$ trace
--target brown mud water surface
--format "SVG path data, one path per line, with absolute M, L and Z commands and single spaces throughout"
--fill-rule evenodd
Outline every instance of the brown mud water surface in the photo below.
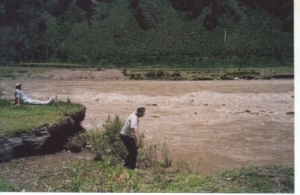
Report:
M 294 79 L 274 80 L 248 80 L 226 81 L 130 81 L 124 80 L 106 81 L 84 80 L 66 80 L 34 79 L 27 78 L 19 80 L 5 79 L 1 80 L 1 85 L 4 89 L 4 97 L 13 99 L 14 84 L 21 81 L 24 93 L 33 98 L 45 98 L 50 95 L 56 95 L 59 100 L 65 100 L 69 99 L 73 102 L 80 103 L 86 107 L 86 114 L 82 126 L 88 130 L 101 127 L 105 120 L 110 116 L 118 115 L 124 119 L 139 106 L 145 106 L 149 112 L 140 120 L 140 131 L 145 133 L 145 144 L 167 144 L 170 156 L 174 159 L 183 159 L 194 167 L 198 167 L 202 173 L 209 173 L 255 165 L 259 166 L 271 164 L 276 164 L 294 167 Z

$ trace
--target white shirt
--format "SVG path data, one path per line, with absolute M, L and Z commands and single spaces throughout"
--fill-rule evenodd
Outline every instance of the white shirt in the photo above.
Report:
M 29 98 L 24 94 L 22 90 L 16 89 L 15 92 L 15 97 L 20 99 L 20 100 L 23 104 L 25 100 Z
M 132 113 L 132 114 L 128 116 L 123 127 L 121 131 L 121 134 L 127 136 L 134 138 L 134 137 L 133 133 L 134 129 L 138 129 L 139 123 L 139 119 L 135 113 Z

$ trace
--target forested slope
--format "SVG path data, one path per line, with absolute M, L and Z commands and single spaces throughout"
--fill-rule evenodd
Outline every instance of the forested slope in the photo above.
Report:
M 266 61 L 276 64 L 284 65 L 293 58 L 293 1 L 271 0 L 256 1 L 252 0 L 0 0 L 0 62 L 67 62 L 84 64 L 124 66 L 152 64 L 173 64 L 202 66 L 207 65 L 206 60 L 226 61 L 230 63 L 238 63 L 242 66 Z

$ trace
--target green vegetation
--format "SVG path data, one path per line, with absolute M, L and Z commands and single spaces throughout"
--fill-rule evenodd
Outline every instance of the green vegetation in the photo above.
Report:
M 269 79 L 273 77 L 280 76 L 290 76 L 291 79 L 294 74 L 294 68 L 292 67 L 278 66 L 280 67 L 257 67 L 241 68 L 237 67 L 219 68 L 172 68 L 168 67 L 158 68 L 149 67 L 141 68 L 132 68 L 126 69 L 126 74 L 129 79 L 136 80 L 231 80 L 237 77 L 243 79 Z
M 12 185 L 8 182 L 0 177 L 0 191 L 3 192 L 18 192 L 18 189 L 17 189 Z
M 17 107 L 13 106 L 12 100 L 0 99 L 0 127 L 1 125 L 0 135 L 1 137 L 11 135 L 17 134 L 21 132 L 28 131 L 31 129 L 43 126 L 49 125 L 49 124 L 58 122 L 71 115 L 71 114 L 83 109 L 83 106 L 78 104 L 72 103 L 70 101 L 66 102 L 55 102 L 50 105 L 21 105 Z
M 10 65 L 8 66 L 27 67 L 39 67 L 56 68 L 87 68 L 90 66 L 84 65 L 75 64 L 65 63 L 47 63 L 43 62 L 45 63 L 14 63 L 6 65 L 6 66 Z
M 88 1 L 65 0 L 61 1 L 54 0 L 44 1 L 35 0 L 27 1 L 9 0 L 11 1 L 0 1 L 0 63 L 5 64 L 11 62 L 21 63 L 44 62 L 60 62 L 90 65 L 105 68 L 133 68 L 159 64 L 175 67 L 190 68 L 225 67 L 233 65 L 242 67 L 267 65 L 274 66 L 293 66 L 293 0 L 283 1 L 278 0 L 268 1 L 248 1 L 244 0 L 216 1 L 209 0 L 204 2 L 168 0 L 141 0 L 137 1 L 127 0 L 104 1 L 98 4 Z
M 26 169 L 26 173 L 32 171 L 33 173 L 27 182 L 21 181 L 16 187 L 6 182 L 9 180 L 0 180 L 0 191 L 15 191 L 26 188 L 27 191 L 38 192 L 133 192 L 149 193 L 153 192 L 157 193 L 161 192 L 176 193 L 182 192 L 189 193 L 294 193 L 294 168 L 277 165 L 268 165 L 260 167 L 254 166 L 233 170 L 229 170 L 219 173 L 205 175 L 193 169 L 183 160 L 175 160 L 170 158 L 168 149 L 166 144 L 160 145 L 151 145 L 146 147 L 143 143 L 139 151 L 138 160 L 140 170 L 136 171 L 122 168 L 122 161 L 127 153 L 119 136 L 120 127 L 125 123 L 117 116 L 113 117 L 109 117 L 103 125 L 103 129 L 97 129 L 79 135 L 82 142 L 86 142 L 86 149 L 96 153 L 95 160 L 81 160 L 77 158 L 71 163 L 62 165 L 58 162 L 54 169 L 52 164 L 48 171 L 43 168 L 43 173 L 38 174 L 35 170 Z M 16 166 L 25 167 L 27 162 L 25 158 L 20 165 L 13 164 L 12 170 Z M 144 138 L 143 132 L 141 138 L 142 142 Z

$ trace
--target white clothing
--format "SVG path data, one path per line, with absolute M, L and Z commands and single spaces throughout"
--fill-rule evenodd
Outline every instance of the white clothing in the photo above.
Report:
M 23 92 L 22 90 L 18 89 L 16 89 L 15 92 L 15 97 L 20 99 L 20 102 L 24 104 L 38 104 L 36 105 L 45 104 L 49 104 L 54 101 L 52 98 L 50 98 L 46 101 L 36 100 L 28 98 Z
M 45 104 L 49 104 L 54 101 L 52 98 L 47 99 L 49 100 L 43 101 L 39 100 L 35 100 L 28 98 L 22 103 L 27 104 L 38 104 L 36 105 Z
M 125 123 L 120 133 L 122 134 L 120 135 L 128 136 L 132 138 L 134 138 L 134 137 L 133 133 L 134 129 L 138 129 L 139 123 L 139 119 L 135 113 L 131 113 L 133 114 L 129 115 L 125 121 Z
M 20 99 L 20 100 L 23 104 L 25 100 L 29 98 L 24 94 L 22 90 L 18 89 L 16 89 L 15 92 L 15 97 Z

